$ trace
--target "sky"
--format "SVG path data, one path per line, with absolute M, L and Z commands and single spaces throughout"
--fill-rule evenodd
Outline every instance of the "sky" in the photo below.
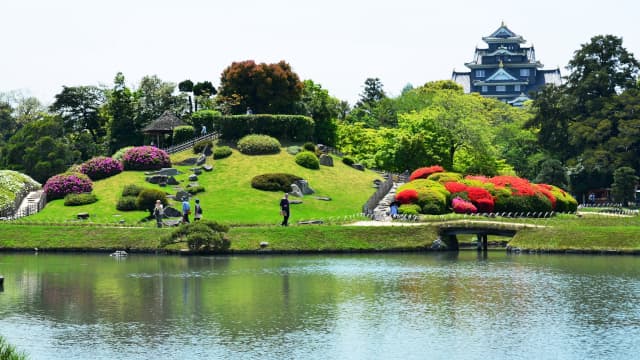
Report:
M 397 96 L 407 84 L 418 86 L 430 81 L 450 79 L 453 70 L 465 71 L 464 63 L 472 60 L 475 47 L 485 47 L 482 39 L 497 29 L 503 21 L 513 31 L 535 46 L 537 58 L 548 68 L 560 68 L 563 73 L 574 52 L 596 35 L 609 34 L 623 38 L 623 46 L 640 60 L 640 2 L 631 0 L 508 1 L 448 0 L 327 0 L 317 1 L 295 0 L 99 0 L 0 0 L 0 93 L 16 90 L 50 104 L 63 86 L 104 85 L 110 87 L 117 72 L 124 73 L 128 86 L 135 87 L 145 75 L 156 75 L 162 80 L 175 83 L 188 79 L 194 82 L 209 81 L 218 86 L 221 72 L 234 61 L 253 60 L 257 62 L 273 63 L 283 60 L 289 63 L 302 80 L 310 79 L 327 89 L 332 96 L 355 104 L 367 78 L 379 78 L 389 96 Z

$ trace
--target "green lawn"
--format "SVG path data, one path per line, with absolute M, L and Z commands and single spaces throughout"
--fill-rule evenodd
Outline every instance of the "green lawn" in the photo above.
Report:
M 334 156 L 334 167 L 321 166 L 319 170 L 306 169 L 296 164 L 293 157 L 283 149 L 281 153 L 273 155 L 251 156 L 243 155 L 234 149 L 231 157 L 218 160 L 208 159 L 208 164 L 215 166 L 213 172 L 205 172 L 199 176 L 199 184 L 205 187 L 205 192 L 196 195 L 203 207 L 205 218 L 227 224 L 256 225 L 276 224 L 281 221 L 278 204 L 283 193 L 256 190 L 251 187 L 251 180 L 254 176 L 265 173 L 278 172 L 291 173 L 307 180 L 318 196 L 331 197 L 331 201 L 316 200 L 311 196 L 304 196 L 302 204 L 291 205 L 291 221 L 318 219 L 329 221 L 360 213 L 363 205 L 375 191 L 372 185 L 373 180 L 381 178 L 377 173 L 370 171 L 359 171 L 345 165 L 338 158 Z M 145 183 L 143 172 L 127 171 L 110 178 L 94 182 L 94 192 L 100 200 L 93 204 L 74 207 L 63 206 L 63 200 L 52 200 L 42 212 L 19 221 L 34 223 L 61 223 L 76 222 L 76 215 L 82 211 L 90 214 L 89 222 L 100 224 L 114 224 L 118 223 L 139 225 L 148 215 L 141 211 L 124 212 L 116 210 L 115 205 L 124 186 L 128 184 L 137 184 L 162 189 L 170 194 L 175 194 L 176 189 L 170 186 L 165 188 Z M 184 173 L 176 178 L 183 187 L 187 185 L 190 166 L 174 166 Z M 188 157 L 197 156 L 189 152 L 184 152 L 172 156 L 173 163 Z M 150 222 L 142 226 L 154 226 Z M 172 204 L 179 209 L 180 204 Z

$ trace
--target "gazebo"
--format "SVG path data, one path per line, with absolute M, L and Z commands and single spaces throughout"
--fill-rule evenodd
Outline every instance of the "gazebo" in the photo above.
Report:
M 160 147 L 161 145 L 160 140 L 164 138 L 164 135 L 168 134 L 172 134 L 175 127 L 187 125 L 174 114 L 167 110 L 161 116 L 154 120 L 142 130 L 143 134 L 148 135 L 152 138 L 155 134 L 156 142 L 156 146 Z

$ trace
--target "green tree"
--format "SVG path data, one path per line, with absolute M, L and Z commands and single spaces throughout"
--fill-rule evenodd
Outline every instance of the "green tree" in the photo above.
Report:
M 106 108 L 106 112 L 109 118 L 109 152 L 112 154 L 119 149 L 128 146 L 132 146 L 141 143 L 142 138 L 135 124 L 135 102 L 134 97 L 130 89 L 126 87 L 124 75 L 120 72 L 114 77 L 114 85 L 112 89 L 108 94 Z
M 563 189 L 568 189 L 569 179 L 568 180 L 567 170 L 559 160 L 555 159 L 547 159 L 542 163 L 540 172 L 537 176 L 534 181 L 537 183 L 542 183 L 554 185 Z
M 167 110 L 177 113 L 182 113 L 184 106 L 184 101 L 173 95 L 176 85 L 172 83 L 163 81 L 155 75 L 151 76 L 146 76 L 141 79 L 138 89 L 134 92 L 135 104 L 135 124 L 138 131 L 160 116 Z
M 217 91 L 213 85 L 210 81 L 205 81 L 197 83 L 193 86 L 193 92 L 195 99 L 195 111 L 202 110 L 202 105 L 205 104 L 207 105 L 207 108 L 211 108 L 211 104 L 209 104 L 209 99 L 213 96 L 217 94 Z M 200 107 L 198 106 L 200 103 Z
M 13 116 L 13 109 L 9 104 L 4 102 L 0 102 L 0 145 L 7 140 L 13 135 L 17 128 L 17 122 Z
M 221 76 L 218 98 L 222 108 L 228 108 L 232 114 L 242 114 L 250 107 L 254 113 L 285 114 L 294 114 L 302 93 L 303 86 L 297 74 L 293 72 L 290 65 L 283 61 L 275 64 L 257 63 L 251 60 L 240 62 L 234 62 L 224 70 Z
M 187 94 L 188 98 L 188 104 L 189 102 L 188 110 L 190 114 L 194 111 L 193 106 L 193 102 L 191 94 L 193 92 L 194 84 L 191 80 L 187 79 L 179 83 L 178 86 L 179 91 Z
M 100 115 L 100 109 L 105 101 L 105 94 L 103 90 L 94 86 L 89 86 L 69 87 L 63 86 L 63 90 L 55 96 L 55 100 L 50 109 L 60 115 L 68 132 L 76 132 L 89 131 L 92 137 L 94 142 L 98 143 L 100 138 L 106 134 L 105 127 L 106 120 Z
M 340 105 L 339 100 L 332 98 L 329 94 L 328 90 L 322 88 L 321 84 L 316 84 L 311 80 L 305 80 L 303 83 L 303 89 L 300 104 L 300 113 L 312 117 L 315 124 L 314 138 L 316 142 L 328 145 L 335 145 L 337 126 L 335 120 L 337 118 Z
M 638 176 L 635 175 L 635 169 L 628 167 L 620 167 L 614 171 L 613 177 L 614 181 L 612 185 L 612 193 L 614 200 L 623 204 L 627 204 L 627 203 L 635 200 L 635 195 L 636 187 L 638 184 Z
M 373 105 L 379 101 L 387 97 L 384 91 L 382 81 L 378 78 L 367 78 L 364 83 L 363 93 L 360 94 L 360 99 L 356 105 L 356 108 L 365 104 Z

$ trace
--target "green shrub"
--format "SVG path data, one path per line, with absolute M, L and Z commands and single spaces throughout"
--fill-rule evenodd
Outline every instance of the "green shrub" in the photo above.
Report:
M 459 182 L 463 179 L 462 175 L 458 173 L 448 172 L 438 172 L 432 174 L 427 177 L 428 180 L 431 180 L 442 183 L 451 182 Z
M 232 151 L 230 147 L 228 146 L 217 146 L 219 147 L 215 147 L 213 154 L 213 159 L 220 159 L 228 157 L 232 155 Z
M 143 187 L 136 184 L 129 184 L 124 186 L 121 196 L 132 196 L 137 197 L 142 190 L 144 189 Z
M 136 202 L 137 196 L 133 196 L 129 195 L 127 196 L 123 196 L 119 198 L 116 205 L 116 209 L 120 211 L 130 211 L 137 210 L 137 207 Z
M 165 207 L 168 203 L 165 192 L 155 189 L 143 189 L 138 195 L 136 199 L 136 208 L 139 210 L 144 210 L 149 211 L 151 214 L 155 206 L 156 200 L 160 200 Z
M 353 159 L 349 157 L 345 156 L 346 157 L 343 157 L 342 161 L 345 165 L 350 166 L 354 164 L 355 163 Z
M 196 186 L 187 186 L 186 189 L 187 192 L 193 195 L 202 192 L 206 191 L 205 190 L 204 186 L 198 185 Z
M 210 140 L 203 140 L 198 142 L 193 146 L 193 152 L 197 154 L 198 154 L 202 153 L 207 147 L 210 152 L 214 146 L 213 142 Z
M 296 164 L 309 169 L 315 170 L 320 169 L 320 161 L 317 156 L 313 153 L 308 151 L 301 151 L 296 156 Z
M 224 235 L 229 231 L 229 227 L 210 220 L 202 220 L 200 221 L 186 224 L 177 228 L 168 236 L 161 240 L 161 246 L 165 246 L 171 244 L 181 242 L 186 242 L 190 250 L 195 251 L 204 251 L 208 250 L 217 251 L 225 251 L 229 249 L 230 245 L 230 241 Z
M 401 214 L 412 215 L 417 215 L 420 213 L 421 209 L 419 205 L 415 204 L 403 204 L 398 208 L 398 212 Z
M 447 208 L 446 195 L 439 191 L 435 188 L 417 188 L 418 198 L 417 203 L 422 209 L 422 214 L 431 214 L 433 215 L 447 213 Z
M 97 202 L 97 197 L 91 193 L 78 193 L 80 194 L 73 193 L 69 193 L 64 198 L 64 206 L 77 206 L 89 204 Z
M 251 182 L 252 187 L 259 190 L 288 192 L 291 191 L 291 186 L 295 181 L 302 180 L 302 178 L 291 174 L 281 173 L 268 173 L 260 175 L 254 177 Z
M 193 127 L 188 125 L 178 126 L 173 129 L 173 144 L 180 144 L 192 140 L 195 136 L 195 131 Z
M 315 123 L 310 117 L 298 115 L 281 115 L 259 114 L 247 115 L 211 116 L 211 122 L 215 129 L 221 133 L 222 138 L 227 140 L 238 139 L 249 134 L 254 133 L 265 134 L 280 139 L 287 139 L 295 141 L 306 141 L 312 139 L 315 129 Z M 198 127 L 200 120 L 196 117 L 194 112 L 193 120 L 194 126 Z
M 552 211 L 552 205 L 550 200 L 540 193 L 533 196 L 522 196 L 516 195 L 508 196 L 500 195 L 495 198 L 494 212 L 526 213 L 533 212 L 548 212 Z
M 116 151 L 111 157 L 121 162 L 123 161 L 123 157 L 124 155 L 128 150 L 133 148 L 133 146 L 126 146 L 128 147 L 124 147 Z
M 266 135 L 261 135 L 256 134 L 252 135 L 248 135 L 239 140 L 237 146 L 239 151 L 244 154 L 251 155 L 272 154 L 276 154 L 280 152 L 281 146 L 280 142 L 276 139 L 270 136 Z
M 310 152 L 315 153 L 316 151 L 316 146 L 314 143 L 310 142 L 305 142 L 303 145 L 303 149 Z

